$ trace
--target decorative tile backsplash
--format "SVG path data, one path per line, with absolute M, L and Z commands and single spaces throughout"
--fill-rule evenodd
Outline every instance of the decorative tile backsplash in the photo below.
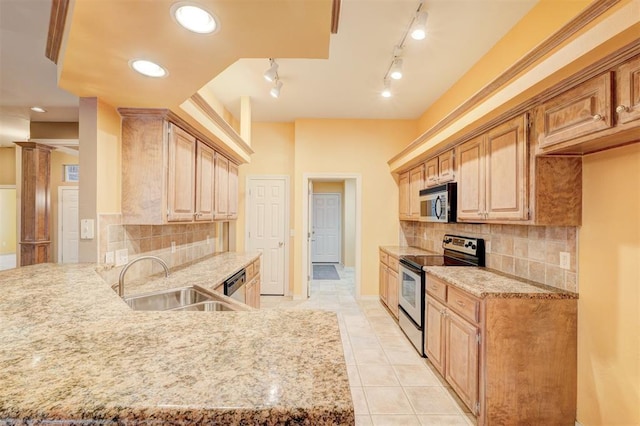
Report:
M 126 248 L 128 252 L 128 257 L 130 261 L 142 255 L 152 255 L 157 256 L 164 260 L 170 268 L 184 265 L 217 252 L 224 251 L 222 223 L 182 224 L 158 225 L 122 225 L 120 214 L 101 214 L 99 218 L 99 263 L 106 265 L 101 274 L 108 283 L 116 283 L 122 267 L 112 267 L 105 264 L 105 258 L 106 253 Z M 162 267 L 156 262 L 139 262 L 131 267 L 127 274 L 127 280 L 134 279 L 162 272 Z M 175 243 L 175 249 L 172 253 L 172 243 Z
M 557 227 L 514 225 L 474 224 L 448 224 L 401 221 L 400 238 L 401 245 L 407 245 L 442 253 L 442 240 L 445 233 L 455 234 L 486 239 L 486 267 L 540 283 L 567 290 L 577 292 L 577 227 Z M 560 252 L 568 252 L 570 257 L 570 269 L 566 270 L 560 267 Z

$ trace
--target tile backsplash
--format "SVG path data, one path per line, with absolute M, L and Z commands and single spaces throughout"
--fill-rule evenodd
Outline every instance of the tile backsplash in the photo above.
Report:
M 111 284 L 117 282 L 122 266 L 116 267 L 106 264 L 105 259 L 106 253 L 126 248 L 128 252 L 128 257 L 130 261 L 142 255 L 152 255 L 157 256 L 164 260 L 170 268 L 184 265 L 217 252 L 225 251 L 223 236 L 223 223 L 151 225 L 127 225 L 121 224 L 121 214 L 100 214 L 99 219 L 99 263 L 104 265 L 101 272 L 104 279 Z M 131 267 L 127 274 L 127 280 L 130 280 L 162 272 L 162 268 L 159 264 L 152 262 L 139 262 Z M 175 243 L 175 249 L 172 253 L 172 243 Z
M 442 238 L 447 233 L 482 238 L 486 241 L 486 266 L 499 271 L 565 290 L 578 292 L 577 281 L 577 227 L 559 227 L 516 225 L 470 224 L 447 224 L 401 221 L 400 234 L 400 244 L 442 253 Z M 568 270 L 560 267 L 560 252 L 568 252 L 570 257 L 570 266 Z

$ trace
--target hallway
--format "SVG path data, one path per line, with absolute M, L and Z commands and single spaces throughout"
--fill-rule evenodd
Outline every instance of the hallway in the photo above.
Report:
M 356 417 L 356 425 L 472 425 L 476 423 L 461 402 L 457 402 L 450 389 L 425 359 L 420 357 L 401 331 L 391 316 L 378 300 L 356 300 L 353 269 L 336 266 L 341 280 L 314 280 L 311 284 L 311 297 L 307 300 L 293 300 L 289 297 L 261 296 L 261 309 L 319 309 L 337 312 Z

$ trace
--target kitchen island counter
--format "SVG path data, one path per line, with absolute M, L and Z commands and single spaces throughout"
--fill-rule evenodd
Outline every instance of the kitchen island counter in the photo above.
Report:
M 334 313 L 315 311 L 257 311 L 213 313 L 203 312 L 138 312 L 130 310 L 95 271 L 95 265 L 70 265 L 43 264 L 0 272 L 1 295 L 0 300 L 0 384 L 0 423 L 19 424 L 55 420 L 62 424 L 278 424 L 354 424 L 354 414 L 337 319 Z

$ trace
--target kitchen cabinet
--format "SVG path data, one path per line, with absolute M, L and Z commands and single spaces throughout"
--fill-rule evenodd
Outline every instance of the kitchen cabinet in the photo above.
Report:
M 423 189 L 424 181 L 424 164 L 421 164 L 401 174 L 399 178 L 399 199 L 400 203 L 399 208 L 399 214 L 400 220 L 418 220 L 420 216 L 420 210 L 419 191 Z
M 425 314 L 426 321 L 425 352 L 431 363 L 476 417 L 478 426 L 497 424 L 573 424 L 575 419 L 577 339 L 577 299 L 535 297 L 503 297 L 500 293 L 494 296 L 478 297 L 427 272 Z
M 431 187 L 443 184 L 455 180 L 454 159 L 454 150 L 452 149 L 428 160 L 425 164 L 425 187 Z
M 459 221 L 503 221 L 527 219 L 527 181 L 528 164 L 527 124 L 528 116 L 524 114 L 497 126 L 485 133 L 460 145 L 457 149 L 459 159 L 457 172 L 458 186 L 458 206 L 457 217 Z
M 559 94 L 538 107 L 538 117 L 536 126 L 539 154 L 585 154 L 637 141 L 640 130 L 640 56 L 635 56 L 603 73 Z
M 221 154 L 217 152 L 208 144 L 167 119 L 165 114 L 153 111 L 132 109 L 119 109 L 122 119 L 122 193 L 121 204 L 123 224 L 162 224 L 178 222 L 183 223 L 221 219 L 229 220 L 237 218 L 238 167 Z M 216 200 L 224 200 L 224 217 L 215 215 Z M 216 165 L 224 163 L 224 172 L 216 170 Z M 223 176 L 224 186 L 216 181 Z M 217 193 L 224 190 L 222 197 Z
M 399 289 L 399 260 L 394 256 L 388 254 L 380 249 L 379 280 L 379 298 L 397 320 L 398 317 Z
M 215 211 L 214 215 L 215 219 L 229 220 L 237 218 L 238 196 L 238 167 L 221 154 L 216 154 L 215 163 L 215 174 L 216 178 L 215 183 L 216 192 L 215 205 Z
M 247 284 L 246 283 L 245 303 L 248 305 L 259 310 L 260 306 L 260 294 L 261 290 L 260 279 L 260 259 L 258 259 L 249 265 L 245 269 Z

